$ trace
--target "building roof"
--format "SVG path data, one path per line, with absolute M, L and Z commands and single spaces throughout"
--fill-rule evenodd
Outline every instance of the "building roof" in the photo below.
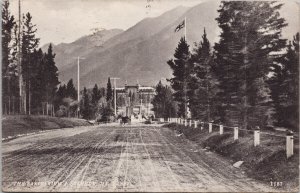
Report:
M 116 91 L 123 92 L 125 92 L 126 88 L 137 88 L 138 91 L 148 91 L 153 92 L 156 90 L 152 87 L 148 86 L 132 85 L 125 85 L 125 87 L 122 87 L 116 88 Z

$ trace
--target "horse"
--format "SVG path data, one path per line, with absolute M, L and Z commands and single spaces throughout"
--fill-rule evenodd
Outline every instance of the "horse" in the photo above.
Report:
M 123 125 L 121 124 L 125 125 L 126 123 L 130 123 L 131 121 L 131 120 L 128 116 L 124 116 L 124 117 L 121 115 L 120 114 L 117 118 L 118 121 L 121 117 L 121 121 L 120 124 Z

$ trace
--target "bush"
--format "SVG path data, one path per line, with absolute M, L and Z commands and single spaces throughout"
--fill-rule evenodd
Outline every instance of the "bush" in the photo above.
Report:
M 56 116 L 59 117 L 66 117 L 68 113 L 68 110 L 66 106 L 62 105 L 58 108 L 60 109 L 56 112 Z

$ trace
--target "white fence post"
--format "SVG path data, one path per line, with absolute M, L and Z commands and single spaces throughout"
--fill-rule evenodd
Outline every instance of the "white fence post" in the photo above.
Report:
M 259 130 L 255 130 L 254 133 L 254 146 L 256 146 L 260 145 L 260 131 Z
M 234 140 L 238 140 L 238 131 L 239 133 L 238 127 L 234 127 Z
M 209 123 L 209 133 L 213 132 L 212 131 L 212 123 Z
M 293 139 L 293 135 L 294 134 L 291 133 L 287 134 L 286 139 L 286 152 L 287 158 L 291 157 L 294 153 L 293 149 L 294 149 Z
M 195 119 L 194 124 L 194 128 L 197 128 L 197 121 Z
M 220 127 L 220 134 L 221 136 L 224 132 L 223 125 L 218 126 Z
M 184 119 L 184 125 L 187 126 L 187 121 L 188 120 Z
M 201 130 L 203 130 L 203 127 L 204 123 L 202 121 L 201 123 Z
M 191 128 L 192 124 L 192 120 L 189 120 L 189 125 Z

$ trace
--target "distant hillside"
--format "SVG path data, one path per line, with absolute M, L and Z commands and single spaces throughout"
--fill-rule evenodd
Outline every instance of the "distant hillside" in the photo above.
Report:
M 181 6 L 164 13 L 160 16 L 155 18 L 147 18 L 142 20 L 132 27 L 125 31 L 119 30 L 106 30 L 98 33 L 102 34 L 91 35 L 83 37 L 70 44 L 60 44 L 54 47 L 54 51 L 57 53 L 56 62 L 60 72 L 60 79 L 64 82 L 77 77 L 77 68 L 76 57 L 79 56 L 86 58 L 81 61 L 81 71 L 80 75 L 81 81 L 81 86 L 91 87 L 96 83 L 105 86 L 109 76 L 118 77 L 122 79 L 118 80 L 118 85 L 123 85 L 126 81 L 130 84 L 135 84 L 137 81 L 142 84 L 151 86 L 156 84 L 162 78 L 171 78 L 171 71 L 166 62 L 173 57 L 174 52 L 180 38 L 184 33 L 183 29 L 175 34 L 174 30 L 177 25 L 183 21 L 186 16 L 187 20 L 187 39 L 192 51 L 195 42 L 199 42 L 205 28 L 212 45 L 217 41 L 220 32 L 215 19 L 218 15 L 219 1 L 208 1 L 190 8 Z
M 100 47 L 108 40 L 123 32 L 123 30 L 119 29 L 113 29 L 109 30 L 104 30 L 98 31 L 92 34 L 84 36 L 75 41 L 71 43 L 62 43 L 57 45 L 53 45 L 53 49 L 56 54 L 55 62 L 59 69 L 67 67 L 68 65 L 72 65 L 76 63 L 76 57 L 86 55 L 91 52 L 91 49 L 99 48 Z M 42 51 L 46 51 L 49 45 L 50 44 L 47 44 L 42 47 Z M 61 74 L 61 69 L 60 72 Z

